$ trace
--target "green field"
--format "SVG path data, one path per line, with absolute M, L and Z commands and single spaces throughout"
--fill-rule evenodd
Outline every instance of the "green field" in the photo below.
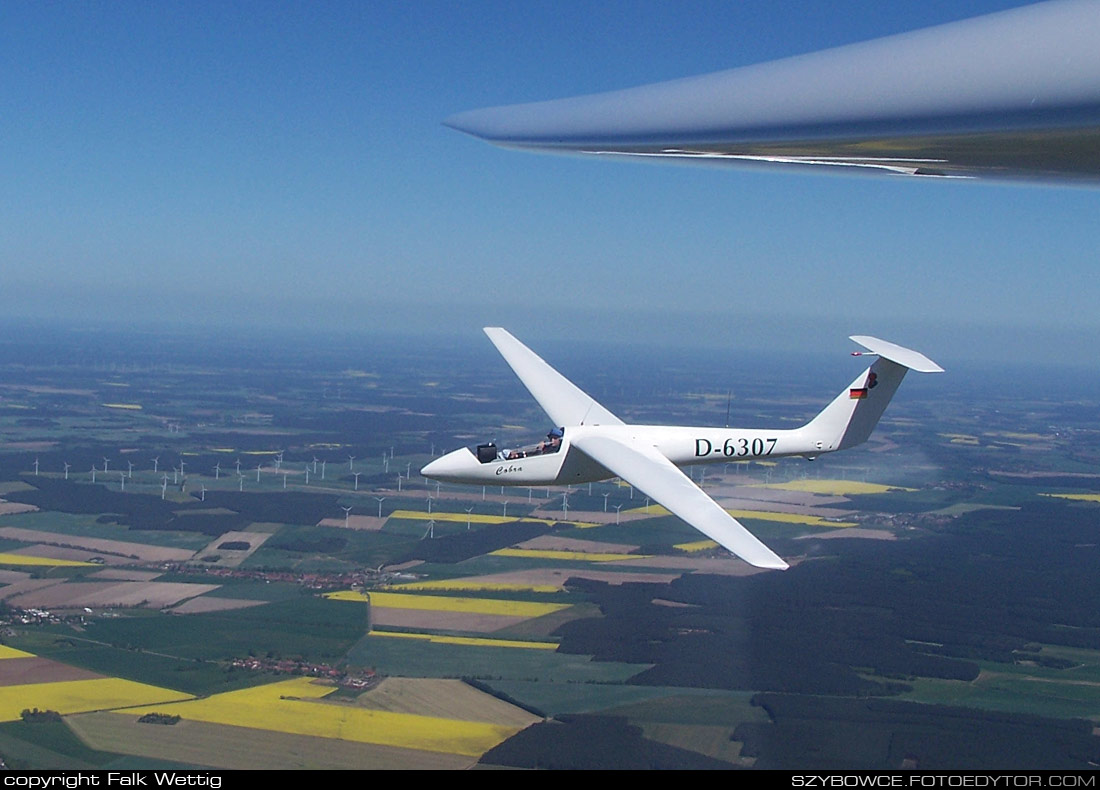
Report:
M 431 643 L 421 640 L 384 638 L 367 636 L 359 641 L 347 654 L 348 663 L 370 667 L 387 674 L 418 677 L 478 678 L 487 680 L 541 678 L 554 682 L 581 684 L 620 683 L 648 667 L 614 662 L 595 662 L 589 657 L 539 650 L 522 650 L 491 647 L 463 646 Z

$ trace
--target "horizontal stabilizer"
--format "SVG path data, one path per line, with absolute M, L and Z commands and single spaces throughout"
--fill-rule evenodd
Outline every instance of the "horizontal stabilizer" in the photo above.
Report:
M 653 446 L 623 441 L 608 436 L 586 433 L 573 436 L 573 446 L 659 503 L 687 523 L 753 566 L 772 569 L 787 569 L 789 565 L 768 548 L 696 485 Z
M 892 343 L 870 336 L 850 336 L 851 340 L 865 347 L 871 353 L 915 371 L 925 373 L 943 372 L 943 368 L 920 353 Z

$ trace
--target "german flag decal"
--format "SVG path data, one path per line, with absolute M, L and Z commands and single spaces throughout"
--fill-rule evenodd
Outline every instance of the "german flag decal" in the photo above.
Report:
M 869 389 L 874 388 L 877 384 L 877 375 L 874 371 L 870 371 L 864 387 L 860 388 L 850 388 L 849 393 L 851 399 L 863 399 L 867 397 Z

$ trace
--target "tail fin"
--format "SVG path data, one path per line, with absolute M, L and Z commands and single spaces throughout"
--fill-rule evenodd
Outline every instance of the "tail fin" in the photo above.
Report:
M 818 440 L 817 445 L 822 452 L 841 450 L 860 444 L 868 439 L 908 370 L 923 372 L 942 372 L 942 368 L 922 354 L 870 336 L 852 336 L 851 339 L 868 349 L 869 353 L 878 356 L 877 360 L 831 402 L 825 409 L 802 429 Z

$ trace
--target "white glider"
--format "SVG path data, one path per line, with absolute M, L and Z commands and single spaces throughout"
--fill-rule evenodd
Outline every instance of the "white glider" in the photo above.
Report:
M 800 428 L 775 430 L 642 425 L 628 425 L 574 385 L 503 328 L 485 328 L 486 334 L 556 426 L 545 442 L 525 448 L 502 449 L 491 443 L 457 450 L 431 462 L 420 471 L 423 476 L 440 481 L 477 485 L 541 486 L 578 484 L 620 477 L 713 540 L 754 566 L 783 570 L 789 566 L 690 480 L 678 467 L 698 464 L 794 456 L 814 457 L 860 444 L 868 438 L 907 371 L 942 372 L 942 368 L 920 353 L 866 335 L 850 338 L 879 358 L 810 422 Z

